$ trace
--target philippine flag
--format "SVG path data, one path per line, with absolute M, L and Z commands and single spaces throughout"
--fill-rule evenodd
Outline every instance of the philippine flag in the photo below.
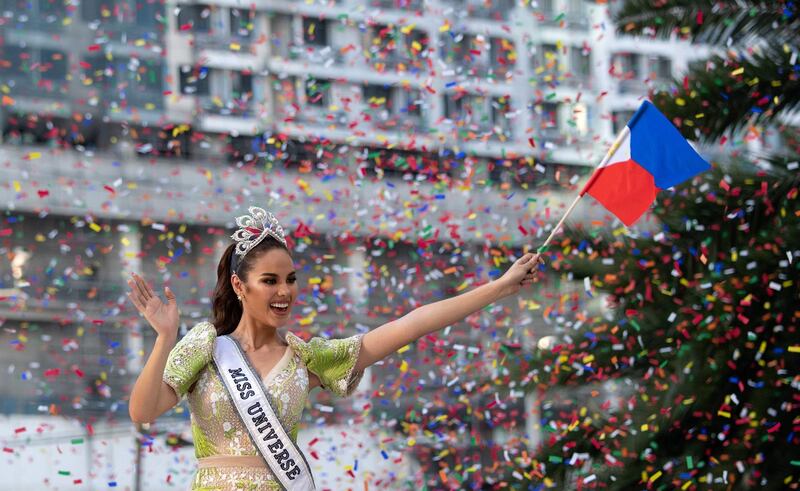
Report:
M 628 227 L 640 218 L 653 202 L 658 191 L 672 187 L 711 167 L 707 162 L 701 158 L 665 116 L 650 101 L 644 101 L 623 130 L 615 143 L 582 190 L 581 196 L 587 193 L 595 198 Z

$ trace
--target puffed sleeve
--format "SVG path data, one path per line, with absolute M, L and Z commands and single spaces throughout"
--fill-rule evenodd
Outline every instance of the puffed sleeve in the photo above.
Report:
M 174 389 L 180 400 L 197 380 L 202 370 L 212 359 L 214 343 L 217 333 L 214 325 L 209 322 L 201 322 L 194 326 L 174 347 L 169 354 L 162 380 Z
M 361 334 L 341 339 L 326 339 L 319 337 L 314 337 L 307 343 L 292 333 L 287 333 L 286 340 L 293 350 L 298 353 L 308 369 L 319 377 L 322 387 L 341 397 L 352 394 L 363 376 L 363 371 L 355 370 L 361 346 Z

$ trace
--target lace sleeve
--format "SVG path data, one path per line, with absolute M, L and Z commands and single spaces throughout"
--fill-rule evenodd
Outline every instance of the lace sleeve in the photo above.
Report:
M 360 350 L 362 335 L 357 335 L 342 339 L 326 339 L 318 337 L 313 338 L 307 343 L 289 332 L 285 338 L 289 344 L 301 357 L 309 370 L 319 377 L 322 387 L 341 397 L 347 396 L 353 393 L 363 376 L 363 371 L 355 371 Z
M 202 370 L 212 359 L 214 342 L 217 336 L 215 327 L 210 322 L 201 322 L 191 329 L 175 346 L 170 352 L 162 379 L 174 389 L 179 399 L 183 397 L 198 378 Z

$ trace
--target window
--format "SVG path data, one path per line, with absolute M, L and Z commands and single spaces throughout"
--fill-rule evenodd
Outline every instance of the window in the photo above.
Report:
M 671 80 L 672 76 L 672 63 L 671 59 L 665 56 L 652 56 L 648 57 L 649 75 L 653 79 L 661 81 L 667 80 Z
M 252 74 L 248 73 L 234 71 L 231 72 L 232 84 L 232 96 L 236 99 L 251 99 L 253 90 L 253 79 Z
M 496 73 L 503 74 L 513 70 L 516 54 L 513 41 L 503 38 L 490 38 L 490 62 L 492 70 Z
M 557 46 L 554 44 L 542 44 L 537 51 L 536 64 L 539 69 L 554 72 L 558 69 L 558 61 L 559 55 Z
M 303 27 L 303 39 L 305 44 L 308 45 L 321 47 L 328 46 L 328 26 L 329 22 L 327 20 L 304 17 L 302 25 Z
M 180 32 L 186 30 L 194 32 L 210 32 L 211 28 L 211 7 L 200 4 L 195 5 L 183 5 L 179 7 L 178 16 L 178 28 Z
M 323 79 L 308 78 L 305 82 L 305 87 L 306 105 L 321 107 L 326 107 L 329 105 L 330 81 Z
M 445 62 L 454 66 L 458 72 L 464 69 L 468 70 L 481 61 L 481 54 L 488 57 L 487 51 L 488 47 L 484 46 L 484 42 L 480 40 L 474 35 L 451 32 L 443 35 L 442 39 L 440 55 Z
M 391 106 L 391 88 L 385 85 L 365 85 L 362 90 L 363 96 L 363 103 L 372 109 L 383 108 L 389 109 Z
M 30 69 L 31 61 L 31 53 L 27 50 L 21 47 L 12 45 L 0 46 L 0 67 L 3 67 L 0 71 L 0 78 L 7 81 L 9 80 L 18 82 L 29 81 L 31 77 Z
M 629 110 L 620 110 L 618 111 L 612 111 L 612 125 L 614 134 L 617 135 L 629 121 L 632 117 L 635 111 Z
M 89 22 L 111 18 L 113 4 L 108 0 L 84 0 L 80 2 L 81 10 L 81 14 L 84 20 Z
M 246 162 L 253 162 L 261 154 L 266 153 L 266 144 L 263 137 L 258 136 L 254 137 L 250 136 L 240 136 L 236 137 L 228 137 L 229 146 L 226 149 L 230 161 L 237 162 L 241 161 Z
M 464 106 L 463 102 L 464 96 L 460 93 L 452 93 L 444 95 L 444 111 L 445 117 L 454 121 L 460 120 L 464 111 Z
M 23 94 L 43 95 L 45 93 L 59 93 L 67 89 L 68 60 L 65 52 L 57 50 L 42 48 L 23 48 L 18 46 L 8 45 L 0 48 L 0 80 L 9 85 L 14 94 Z
M 548 17 L 552 17 L 555 13 L 555 0 L 538 0 L 537 2 L 539 7 L 539 11 L 544 15 Z M 546 19 L 549 20 L 551 19 Z
M 51 23 L 60 23 L 60 20 L 67 14 L 67 3 L 63 0 L 38 0 L 38 14 L 45 18 L 46 22 Z
M 393 149 L 375 148 L 364 148 L 363 152 L 359 154 L 356 158 L 359 163 L 366 163 L 368 169 L 373 173 L 379 176 L 389 175 L 402 176 L 427 176 L 429 180 L 437 180 L 443 175 L 449 175 L 451 168 L 451 162 L 434 154 L 416 151 L 409 151 Z
M 207 96 L 209 93 L 209 68 L 205 67 L 194 67 L 185 65 L 179 68 L 180 88 L 182 94 L 190 95 Z
M 510 96 L 504 96 L 502 97 L 496 97 L 492 98 L 491 106 L 492 122 L 494 126 L 500 130 L 500 134 L 506 138 L 511 138 L 512 134 L 511 119 L 506 116 L 512 111 Z
M 255 11 L 243 9 L 231 8 L 229 14 L 231 36 L 247 39 L 251 37 L 254 27 Z
M 626 79 L 637 79 L 641 78 L 640 67 L 640 55 L 632 53 L 619 53 L 614 56 L 612 65 L 613 75 L 619 78 Z
M 41 65 L 39 70 L 42 79 L 57 82 L 62 82 L 66 80 L 68 71 L 68 66 L 66 54 L 61 51 L 49 49 L 41 49 L 40 56 L 40 61 Z
M 537 134 L 546 140 L 551 140 L 557 138 L 560 133 L 560 125 L 559 106 L 557 103 L 545 102 L 534 106 L 533 118 Z
M 165 127 L 139 126 L 134 126 L 130 127 L 129 132 L 130 136 L 134 143 L 136 152 L 141 156 L 184 157 L 188 157 L 190 148 L 192 132 L 188 125 L 184 125 L 178 126 L 170 125 Z
M 419 118 L 421 117 L 421 113 L 422 95 L 420 91 L 412 89 L 398 88 L 400 101 L 399 106 L 399 112 L 410 117 Z
M 137 25 L 147 27 L 156 27 L 160 26 L 160 19 L 163 18 L 164 12 L 164 7 L 161 0 L 140 0 L 135 3 L 135 17 Z
M 580 47 L 574 46 L 570 48 L 570 69 L 574 77 L 585 80 L 589 79 L 591 72 L 591 53 L 587 50 L 584 54 L 584 50 Z

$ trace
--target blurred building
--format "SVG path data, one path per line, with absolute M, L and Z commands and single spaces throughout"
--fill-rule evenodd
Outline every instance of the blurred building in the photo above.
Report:
M 133 320 L 125 295 L 125 273 L 134 270 L 177 291 L 186 328 L 209 314 L 209 297 L 216 280 L 216 262 L 228 239 L 233 217 L 252 203 L 273 209 L 296 238 L 298 263 L 307 282 L 298 310 L 297 328 L 335 337 L 371 328 L 420 304 L 455 294 L 474 281 L 492 279 L 504 268 L 495 258 L 542 241 L 574 197 L 577 188 L 650 89 L 664 86 L 687 66 L 695 53 L 684 44 L 616 36 L 606 5 L 580 0 L 496 1 L 458 0 L 383 0 L 215 2 L 0 0 L 0 169 L 4 214 L 0 237 L 0 317 L 9 382 L 0 387 L 0 408 L 4 414 L 65 414 L 97 419 L 126 419 L 125 396 L 153 340 L 150 330 Z M 475 467 L 464 476 L 486 475 L 513 438 L 532 448 L 539 443 L 538 401 L 509 382 L 504 350 L 547 349 L 572 317 L 570 303 L 584 285 L 551 279 L 542 302 L 557 304 L 548 322 L 529 300 L 506 302 L 373 368 L 363 387 L 364 399 L 335 402 L 320 396 L 309 416 L 344 425 L 376 423 L 419 442 L 403 452 L 429 464 L 426 479 L 438 479 L 438 468 L 457 461 Z M 584 205 L 575 214 L 577 222 L 605 218 L 603 211 Z M 422 424 L 437 417 L 470 424 Z

